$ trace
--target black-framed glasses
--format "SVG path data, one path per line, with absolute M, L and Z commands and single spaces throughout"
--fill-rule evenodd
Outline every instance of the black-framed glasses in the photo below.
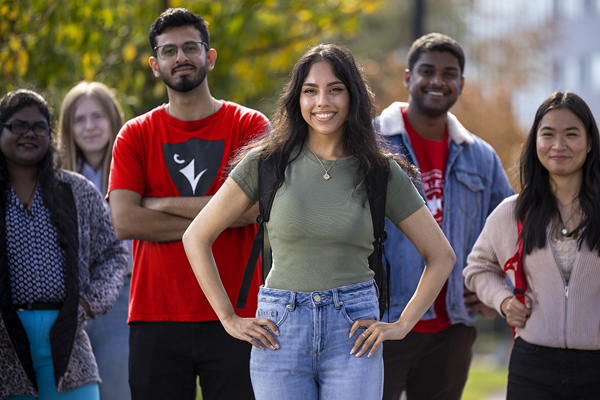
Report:
M 42 122 L 36 123 L 32 126 L 29 125 L 22 122 L 14 122 L 10 123 L 2 123 L 1 125 L 5 127 L 13 133 L 15 134 L 24 135 L 31 129 L 35 135 L 42 137 L 46 137 L 50 136 L 51 128 L 47 124 Z
M 204 42 L 197 42 L 192 41 L 184 43 L 182 46 L 178 46 L 173 44 L 169 44 L 155 47 L 155 51 L 161 60 L 168 60 L 175 59 L 178 53 L 178 49 L 181 47 L 185 55 L 190 58 L 194 58 L 200 56 L 202 52 L 202 47 L 205 47 L 208 51 L 208 45 Z

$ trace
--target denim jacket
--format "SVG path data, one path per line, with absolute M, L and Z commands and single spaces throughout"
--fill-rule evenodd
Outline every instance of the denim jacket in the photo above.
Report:
M 444 179 L 443 198 L 443 218 L 441 228 L 456 253 L 456 263 L 448 279 L 446 303 L 450 324 L 462 323 L 474 327 L 477 316 L 476 312 L 467 313 L 463 300 L 463 292 L 464 284 L 462 272 L 466 265 L 467 257 L 484 226 L 487 217 L 502 200 L 514 193 L 498 157 L 490 145 L 466 130 L 452 114 L 448 112 L 447 123 L 449 138 L 449 156 Z M 389 322 L 396 321 L 414 293 L 426 264 L 413 244 L 387 219 L 386 230 L 388 237 L 386 244 L 386 254 L 391 266 Z M 382 112 L 375 123 L 382 136 L 386 137 L 412 163 L 418 166 L 414 152 L 404 125 L 401 109 L 409 104 L 396 102 Z M 433 306 L 424 315 L 423 319 L 435 318 Z M 423 198 L 426 199 L 422 188 L 418 188 Z

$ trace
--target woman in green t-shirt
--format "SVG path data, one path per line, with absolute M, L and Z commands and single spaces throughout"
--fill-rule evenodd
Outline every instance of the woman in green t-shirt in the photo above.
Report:
M 281 97 L 268 135 L 247 147 L 239 157 L 240 161 L 222 187 L 197 217 L 182 238 L 186 252 L 200 285 L 228 333 L 253 345 L 250 370 L 256 398 L 315 399 L 381 399 L 383 382 L 382 341 L 402 339 L 432 304 L 454 266 L 455 256 L 449 244 L 404 170 L 415 171 L 405 160 L 398 160 L 404 169 L 386 155 L 378 141 L 371 122 L 375 114 L 372 92 L 350 52 L 341 46 L 321 45 L 312 48 L 297 62 Z M 273 251 L 273 267 L 259 293 L 257 318 L 238 318 L 221 281 L 211 251 L 212 244 L 218 235 L 258 200 L 258 158 L 274 158 L 276 190 L 269 221 L 266 225 Z M 407 236 L 420 252 L 427 264 L 419 286 L 399 320 L 392 323 L 379 322 L 377 292 L 367 258 L 373 251 L 373 229 L 368 197 L 375 192 L 374 179 L 388 168 L 389 174 L 385 215 Z

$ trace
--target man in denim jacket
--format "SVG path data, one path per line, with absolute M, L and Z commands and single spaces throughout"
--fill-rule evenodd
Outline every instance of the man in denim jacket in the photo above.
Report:
M 490 145 L 466 130 L 448 110 L 455 104 L 463 88 L 464 53 L 459 44 L 448 36 L 434 33 L 423 36 L 414 42 L 409 52 L 409 67 L 404 76 L 404 83 L 410 93 L 409 103 L 396 102 L 384 110 L 376 122 L 382 136 L 386 137 L 413 163 L 421 170 L 422 185 L 419 190 L 452 246 L 457 258 L 455 267 L 434 304 L 404 340 L 386 342 L 384 346 L 385 378 L 383 400 L 397 400 L 402 392 L 406 391 L 408 400 L 423 399 L 460 399 L 467 376 L 476 334 L 474 327 L 478 311 L 491 319 L 497 312 L 481 304 L 477 297 L 464 289 L 462 271 L 466 264 L 466 258 L 484 225 L 486 218 L 504 198 L 514 193 L 497 155 Z M 404 235 L 387 221 L 388 240 L 386 244 L 386 252 L 391 265 L 389 320 L 396 321 L 416 289 L 425 264 L 417 250 Z

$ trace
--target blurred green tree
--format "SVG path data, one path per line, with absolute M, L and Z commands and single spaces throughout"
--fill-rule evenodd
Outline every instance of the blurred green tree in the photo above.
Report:
M 272 95 L 280 90 L 282 80 L 308 45 L 338 38 L 351 38 L 357 34 L 362 15 L 372 13 L 381 6 L 383 0 L 228 0 L 221 1 L 199 0 L 190 3 L 177 0 L 0 0 L 0 87 L 3 92 L 26 86 L 40 90 L 56 109 L 64 95 L 74 84 L 84 79 L 100 81 L 115 89 L 128 117 L 147 111 L 166 100 L 165 85 L 152 75 L 148 63 L 151 52 L 147 38 L 150 25 L 165 8 L 183 6 L 205 17 L 210 26 L 211 44 L 219 53 L 216 68 L 209 76 L 213 96 L 238 102 L 268 112 L 273 103 Z

